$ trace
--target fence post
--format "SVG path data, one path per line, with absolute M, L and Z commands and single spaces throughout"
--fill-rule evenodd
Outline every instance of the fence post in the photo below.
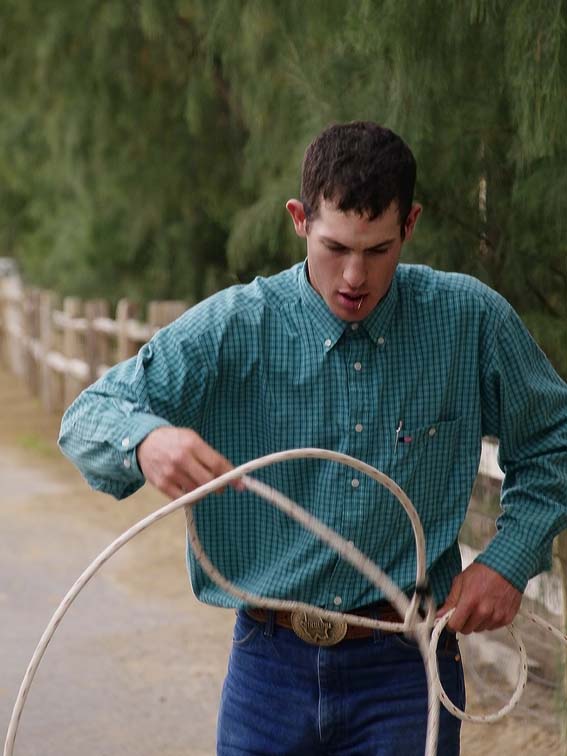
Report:
M 53 313 L 57 304 L 57 297 L 52 291 L 40 291 L 40 319 L 39 332 L 41 361 L 40 368 L 40 396 L 42 404 L 48 412 L 53 412 L 62 405 L 62 379 L 49 365 L 49 355 L 54 349 Z
M 111 366 L 111 361 L 109 340 L 107 334 L 97 332 L 93 325 L 94 320 L 101 317 L 108 318 L 110 310 L 108 302 L 101 299 L 87 301 L 85 304 L 85 315 L 87 322 L 87 328 L 85 340 L 86 360 L 89 366 L 89 380 L 92 384 L 99 376 L 99 369 L 103 366 Z
M 4 358 L 11 372 L 20 378 L 23 374 L 25 353 L 22 336 L 23 328 L 22 304 L 24 295 L 22 282 L 18 275 L 3 278 L 3 321 L 4 343 Z
M 24 289 L 22 326 L 24 331 L 22 341 L 24 348 L 24 357 L 23 361 L 24 377 L 26 383 L 31 393 L 37 396 L 39 389 L 38 348 L 38 325 L 39 291 L 33 288 Z
M 63 333 L 63 355 L 69 359 L 82 359 L 82 345 L 81 336 L 78 331 L 74 329 L 72 323 L 73 319 L 80 317 L 82 309 L 82 301 L 76 297 L 65 297 L 63 305 L 63 312 L 65 317 L 65 321 Z M 84 387 L 84 382 L 67 370 L 64 375 L 64 390 L 63 399 L 65 407 L 69 406 Z
M 187 308 L 187 304 L 183 301 L 151 301 L 148 306 L 148 323 L 155 328 L 160 328 L 167 325 L 172 322 L 184 312 Z
M 133 356 L 137 353 L 137 344 L 130 339 L 128 330 L 129 320 L 135 319 L 138 313 L 138 306 L 126 299 L 122 299 L 117 303 L 116 313 L 117 335 L 117 362 L 121 362 Z

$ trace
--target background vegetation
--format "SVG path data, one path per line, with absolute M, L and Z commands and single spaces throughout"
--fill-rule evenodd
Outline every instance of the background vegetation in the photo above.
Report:
M 476 275 L 500 291 L 519 311 L 563 375 L 567 377 L 567 99 L 567 0 L 361 0 L 354 4 L 336 0 L 82 0 L 81 4 L 58 0 L 3 0 L 0 11 L 0 254 L 15 255 L 29 281 L 81 296 L 197 299 L 226 284 L 278 270 L 303 257 L 303 247 L 293 236 L 283 207 L 286 198 L 298 195 L 300 162 L 307 142 L 331 121 L 372 118 L 398 131 L 414 149 L 419 168 L 417 197 L 425 207 L 415 240 L 406 249 L 406 259 Z

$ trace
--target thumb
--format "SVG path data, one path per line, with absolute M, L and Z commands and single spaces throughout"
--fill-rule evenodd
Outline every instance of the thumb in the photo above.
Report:
M 436 616 L 438 619 L 448 611 L 457 605 L 461 595 L 462 589 L 462 583 L 461 574 L 459 574 L 454 579 L 449 593 L 445 600 L 444 604 L 438 609 Z

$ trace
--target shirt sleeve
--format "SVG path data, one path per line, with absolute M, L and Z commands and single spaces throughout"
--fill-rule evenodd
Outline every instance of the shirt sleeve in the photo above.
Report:
M 62 451 L 78 468 L 90 486 L 120 499 L 130 495 L 143 485 L 145 479 L 137 463 L 136 448 L 151 431 L 162 426 L 194 427 L 198 422 L 209 377 L 206 361 L 202 357 L 199 340 L 187 338 L 189 331 L 187 314 L 171 325 L 159 331 L 152 340 L 142 347 L 137 356 L 115 366 L 77 398 L 63 416 L 59 444 Z
M 481 381 L 483 421 L 483 434 L 499 437 L 499 463 L 504 472 L 501 502 L 502 514 L 497 520 L 497 533 L 486 549 L 476 560 L 499 572 L 522 592 L 531 577 L 550 566 L 552 539 L 567 526 L 567 386 L 556 373 L 515 312 L 510 308 L 503 322 L 499 323 L 486 360 L 487 367 Z

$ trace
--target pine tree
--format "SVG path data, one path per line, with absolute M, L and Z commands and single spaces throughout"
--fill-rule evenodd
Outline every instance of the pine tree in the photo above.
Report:
M 256 187 L 256 200 L 241 210 L 228 239 L 229 260 L 234 270 L 254 271 L 266 263 L 266 251 L 293 246 L 281 227 L 282 198 L 298 192 L 299 164 L 304 146 L 320 128 L 333 121 L 372 118 L 398 131 L 414 149 L 419 167 L 417 198 L 426 208 L 405 259 L 472 274 L 492 285 L 514 304 L 563 374 L 567 376 L 567 270 L 566 213 L 567 101 L 566 3 L 561 0 L 520 1 L 480 0 L 447 4 L 428 0 L 366 0 L 354 6 L 336 2 L 255 2 L 230 3 L 219 0 L 209 42 L 230 75 L 234 99 L 239 102 L 248 131 L 245 172 L 251 187 Z M 232 31 L 240 24 L 241 33 L 235 43 Z
M 230 185 L 243 144 L 242 131 L 216 92 L 212 75 L 204 70 L 201 42 L 190 17 L 156 2 L 130 3 L 124 0 L 101 4 L 93 0 L 74 5 L 55 0 L 44 6 L 41 35 L 34 2 L 9 0 L 2 6 L 0 69 L 5 117 L 0 127 L 0 174 L 2 247 L 19 258 L 29 279 L 67 293 L 114 297 L 201 297 L 209 288 L 226 283 L 225 246 L 236 195 L 217 189 Z
M 0 82 L 4 115 L 0 122 L 0 241 L 4 253 L 16 254 L 31 281 L 81 295 L 199 298 L 218 287 L 280 269 L 303 257 L 305 248 L 295 239 L 284 209 L 286 199 L 299 193 L 299 169 L 305 146 L 320 129 L 334 121 L 370 118 L 392 127 L 410 143 L 419 163 L 417 198 L 425 206 L 414 241 L 405 249 L 405 259 L 474 274 L 496 288 L 517 308 L 562 373 L 567 377 L 567 175 L 566 0 L 455 0 L 361 0 L 355 5 L 333 0 L 168 0 L 116 0 L 112 3 L 45 1 L 40 18 L 31 0 L 4 0 L 0 12 Z

